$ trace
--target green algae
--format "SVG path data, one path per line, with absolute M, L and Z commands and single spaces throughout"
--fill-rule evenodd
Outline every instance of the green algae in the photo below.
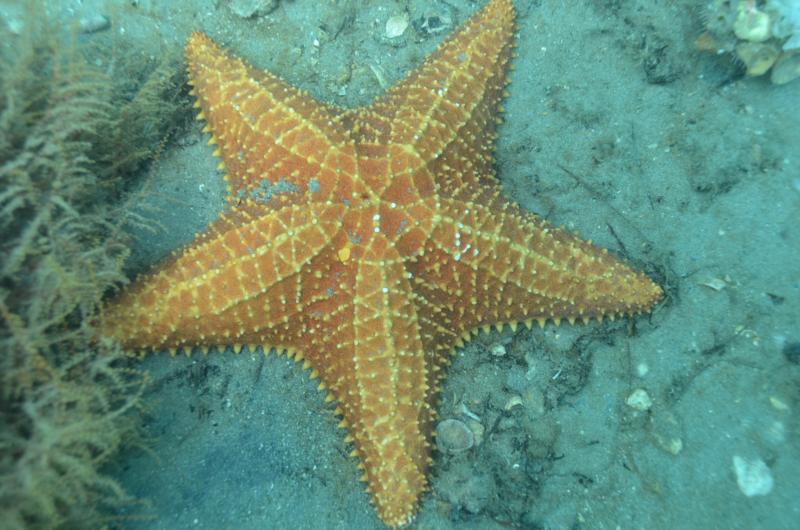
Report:
M 141 514 L 141 503 L 130 497 L 104 468 L 122 447 L 141 443 L 137 419 L 147 374 L 130 367 L 127 357 L 117 344 L 98 336 L 94 327 L 104 294 L 126 281 L 122 269 L 129 252 L 123 227 L 144 221 L 115 206 L 135 179 L 153 163 L 181 115 L 188 115 L 182 73 L 175 56 L 149 61 L 120 52 L 124 45 L 95 49 L 60 35 L 44 22 L 31 22 L 22 35 L 2 35 L 5 45 L 0 52 L 0 512 L 4 528 L 95 528 L 119 518 L 120 509 Z

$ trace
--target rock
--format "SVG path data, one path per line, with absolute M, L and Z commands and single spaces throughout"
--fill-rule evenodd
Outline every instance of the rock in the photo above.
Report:
M 774 481 L 770 469 L 762 460 L 757 458 L 749 460 L 734 454 L 732 461 L 734 471 L 740 491 L 747 497 L 760 496 L 766 495 L 770 493 L 774 485 Z
M 735 49 L 737 57 L 745 64 L 747 76 L 760 76 L 767 72 L 775 63 L 779 55 L 779 51 L 774 45 L 752 42 L 740 42 Z
M 761 11 L 754 7 L 748 7 L 746 2 L 740 2 L 738 15 L 733 25 L 735 35 L 740 39 L 752 42 L 761 42 L 765 41 L 771 37 L 771 17 L 766 13 Z
M 770 79 L 773 84 L 782 85 L 800 77 L 800 52 L 788 52 L 782 54 L 777 60 L 772 69 Z

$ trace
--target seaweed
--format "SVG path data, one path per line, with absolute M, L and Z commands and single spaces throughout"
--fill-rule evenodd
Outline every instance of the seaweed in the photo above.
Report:
M 179 63 L 171 58 L 146 66 L 123 57 L 104 61 L 88 58 L 89 47 L 75 45 L 75 38 L 60 37 L 42 22 L 19 36 L 0 58 L 0 518 L 7 529 L 100 526 L 116 518 L 114 511 L 136 502 L 102 469 L 122 446 L 140 443 L 138 411 L 148 375 L 131 367 L 126 355 L 115 342 L 99 337 L 94 327 L 104 294 L 126 281 L 122 268 L 129 251 L 123 227 L 144 222 L 114 205 L 148 164 L 153 164 L 186 106 Z M 118 69 L 135 68 L 139 76 L 113 75 L 96 64 L 116 65 Z

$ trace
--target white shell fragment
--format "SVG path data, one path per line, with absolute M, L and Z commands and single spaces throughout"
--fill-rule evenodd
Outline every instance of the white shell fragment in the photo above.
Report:
M 715 277 L 699 282 L 699 285 L 707 287 L 715 291 L 720 291 L 726 287 L 727 287 L 727 282 L 723 279 Z
M 770 469 L 762 460 L 757 458 L 752 460 L 746 459 L 735 454 L 732 459 L 734 472 L 736 476 L 737 484 L 741 492 L 748 497 L 768 495 L 773 488 L 774 482 Z
M 409 19 L 407 13 L 396 15 L 394 15 L 388 18 L 385 27 L 385 36 L 390 39 L 402 36 L 406 30 L 409 24 Z
M 790 407 L 789 407 L 785 401 L 775 396 L 770 396 L 769 401 L 773 408 L 780 411 L 788 411 Z
M 650 409 L 653 404 L 652 400 L 646 390 L 640 388 L 633 391 L 626 399 L 626 404 L 633 409 L 641 411 L 646 411 Z
M 111 25 L 110 19 L 104 15 L 99 13 L 92 13 L 80 18 L 78 22 L 79 30 L 82 33 L 96 33 L 108 29 Z
M 445 453 L 452 454 L 456 454 L 470 449 L 474 444 L 474 433 L 464 422 L 454 419 L 447 419 L 442 421 L 437 425 L 436 432 L 436 439 L 439 450 Z
M 512 395 L 506 402 L 504 406 L 504 410 L 509 411 L 515 407 L 524 405 L 521 396 L 517 395 Z
M 490 353 L 492 356 L 499 357 L 505 356 L 507 352 L 505 346 L 501 343 L 496 343 L 490 347 Z

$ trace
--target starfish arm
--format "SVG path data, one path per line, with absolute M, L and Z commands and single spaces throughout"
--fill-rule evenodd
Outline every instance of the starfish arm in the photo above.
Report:
M 432 301 L 443 313 L 436 335 L 444 340 L 448 332 L 453 338 L 488 324 L 516 323 L 537 320 L 542 324 L 547 318 L 587 319 L 638 313 L 649 310 L 662 296 L 662 290 L 646 276 L 624 264 L 606 251 L 553 227 L 507 203 L 505 208 L 498 209 L 451 199 L 440 199 L 441 217 L 426 244 L 425 251 L 413 265 L 416 292 L 423 298 Z
M 223 215 L 189 246 L 150 274 L 136 281 L 104 311 L 103 334 L 114 337 L 131 349 L 154 348 L 204 347 L 252 342 L 253 331 L 284 323 L 295 306 L 295 291 L 300 288 L 294 280 L 300 270 L 326 248 L 341 225 L 342 207 L 329 205 L 292 206 L 275 211 L 266 207 L 250 204 L 250 208 L 241 208 Z M 266 293 L 282 303 L 264 303 L 262 296 Z
M 381 251 L 350 262 L 342 278 L 347 304 L 326 312 L 307 309 L 294 323 L 293 328 L 305 330 L 299 336 L 299 353 L 339 403 L 338 413 L 342 414 L 363 469 L 368 491 L 382 520 L 391 526 L 407 523 L 417 509 L 420 495 L 427 487 L 426 472 L 430 462 L 430 439 L 434 412 L 426 357 L 423 352 L 415 305 L 408 295 L 411 290 L 402 259 L 391 246 L 375 244 Z
M 375 101 L 370 107 L 357 112 L 361 123 L 362 142 L 386 143 L 408 146 L 427 164 L 437 159 L 448 149 L 456 151 L 463 155 L 470 155 L 481 174 L 491 175 L 491 162 L 497 111 L 507 83 L 505 72 L 513 52 L 514 8 L 510 0 L 494 0 L 476 14 L 459 30 L 451 35 L 421 66 Z
M 242 60 L 232 56 L 203 33 L 197 32 L 191 35 L 186 46 L 189 80 L 201 111 L 197 118 L 209 120 L 204 132 L 213 132 L 209 144 L 218 144 L 217 155 L 222 156 L 220 167 L 226 169 L 226 178 L 229 182 L 229 199 L 237 203 L 246 197 L 276 206 L 292 203 L 328 200 L 337 188 L 349 187 L 355 168 L 355 155 L 353 143 L 342 128 L 334 125 L 340 110 L 315 100 L 305 92 L 290 85 L 271 73 L 257 70 Z M 271 175 L 274 181 L 266 180 L 264 175 Z

